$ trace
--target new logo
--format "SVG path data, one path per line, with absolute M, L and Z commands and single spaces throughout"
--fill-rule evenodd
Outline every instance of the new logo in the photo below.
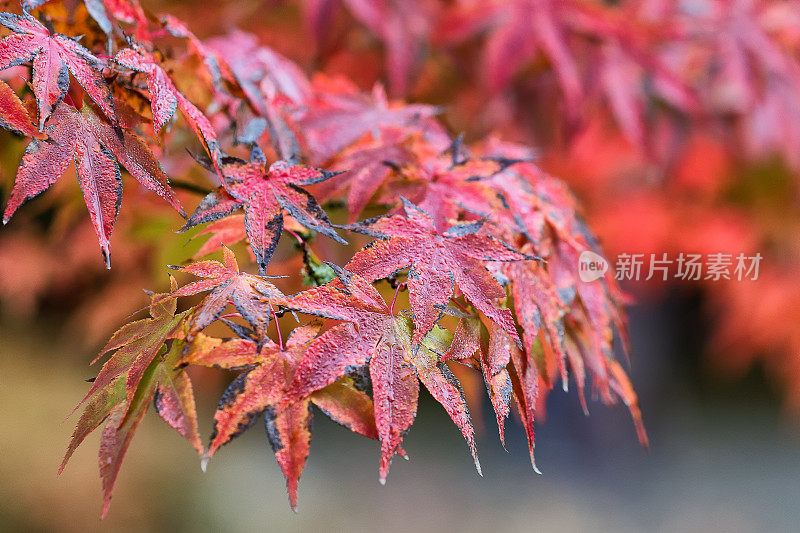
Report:
M 591 282 L 603 277 L 608 270 L 609 266 L 607 260 L 601 256 L 591 251 L 585 250 L 580 254 L 578 262 L 578 273 L 581 280 L 585 282 Z

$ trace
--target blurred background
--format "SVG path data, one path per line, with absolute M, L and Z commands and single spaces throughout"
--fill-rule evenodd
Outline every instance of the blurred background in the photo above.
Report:
M 576 395 L 553 391 L 536 434 L 539 477 L 530 469 L 523 432 L 512 417 L 507 434 L 508 454 L 500 447 L 488 405 L 476 420 L 484 478 L 477 477 L 462 438 L 440 407 L 426 396 L 405 446 L 412 460 L 395 462 L 385 488 L 377 483 L 378 446 L 316 415 L 311 457 L 300 483 L 299 514 L 289 510 L 283 480 L 260 426 L 220 451 L 204 475 L 194 452 L 157 417 L 147 416 L 127 455 L 108 517 L 100 524 L 101 493 L 96 461 L 97 434 L 80 448 L 61 477 L 55 475 L 76 419 L 64 419 L 85 392 L 84 381 L 96 372 L 87 365 L 109 334 L 147 300 L 141 290 L 166 287 L 163 265 L 182 262 L 200 246 L 175 233 L 177 217 L 139 189 L 127 190 L 115 233 L 114 269 L 104 270 L 75 180 L 65 176 L 48 194 L 27 206 L 0 235 L 0 526 L 9 530 L 261 531 L 266 530 L 534 530 L 795 530 L 800 520 L 800 224 L 800 7 L 796 2 L 759 0 L 613 1 L 575 0 L 250 1 L 142 2 L 148 11 L 179 16 L 204 40 L 241 28 L 311 72 L 348 77 L 365 90 L 382 81 L 392 97 L 443 105 L 443 121 L 471 141 L 488 134 L 537 147 L 542 167 L 569 182 L 610 259 L 621 253 L 762 253 L 760 279 L 749 282 L 649 282 L 622 284 L 636 302 L 630 308 L 632 351 L 630 369 L 651 441 L 650 451 L 640 449 L 627 411 L 592 402 L 585 418 Z M 4 131 L 0 136 L 0 180 L 5 201 L 25 144 Z M 196 376 L 209 394 L 197 398 L 204 437 L 225 377 L 211 371 Z M 166 156 L 162 162 L 172 177 L 192 172 Z M 335 252 L 320 241 L 318 255 L 329 259 Z

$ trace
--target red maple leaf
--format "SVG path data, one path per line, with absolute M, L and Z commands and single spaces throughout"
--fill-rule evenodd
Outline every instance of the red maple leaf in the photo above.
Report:
M 250 163 L 232 158 L 225 158 L 221 168 L 227 184 L 206 195 L 184 226 L 184 231 L 198 224 L 216 220 L 241 208 L 245 211 L 245 226 L 251 249 L 256 256 L 260 272 L 264 273 L 283 230 L 285 213 L 289 215 L 302 225 L 329 237 L 343 244 L 347 244 L 336 232 L 325 213 L 313 197 L 300 186 L 316 183 L 332 177 L 335 173 L 303 165 L 290 165 L 284 161 L 278 161 L 267 168 L 265 159 L 260 151 L 256 149 Z
M 480 371 L 483 375 L 490 400 L 495 411 L 499 435 L 501 442 L 505 447 L 505 437 L 504 430 L 505 420 L 510 412 L 510 404 L 512 393 L 512 384 L 510 375 L 507 367 L 510 361 L 510 355 L 512 351 L 517 349 L 508 335 L 493 322 L 490 328 L 488 350 L 483 350 L 481 339 L 481 322 L 477 319 L 469 317 L 463 317 L 459 322 L 449 344 L 445 343 L 441 345 L 440 350 L 444 350 L 444 360 L 455 359 Z
M 308 455 L 311 436 L 312 402 L 334 420 L 355 432 L 374 439 L 378 436 L 373 413 L 373 402 L 351 377 L 346 376 L 304 398 L 298 400 L 279 413 L 277 407 L 293 377 L 296 368 L 322 326 L 314 323 L 294 329 L 284 347 L 268 340 L 260 346 L 251 339 L 239 338 L 224 341 L 203 336 L 197 338 L 183 360 L 183 364 L 201 365 L 227 369 L 248 368 L 234 380 L 223 394 L 214 417 L 214 427 L 203 465 L 221 447 L 253 425 L 260 415 L 264 414 L 268 437 L 278 462 L 286 478 L 291 507 L 296 510 L 298 482 Z
M 189 322 L 187 338 L 191 339 L 201 330 L 216 320 L 227 306 L 230 301 L 242 317 L 250 323 L 256 331 L 259 339 L 266 339 L 266 332 L 272 312 L 269 301 L 284 296 L 273 284 L 260 277 L 240 271 L 234 253 L 227 247 L 223 245 L 223 263 L 211 260 L 201 261 L 182 267 L 172 267 L 180 271 L 191 274 L 202 279 L 190 283 L 171 293 L 168 298 L 183 297 L 210 291 L 203 301 L 196 307 Z
M 297 109 L 292 112 L 299 134 L 308 146 L 309 158 L 313 161 L 325 161 L 366 134 L 377 130 L 382 127 L 393 127 L 403 128 L 407 131 L 430 131 L 434 134 L 442 128 L 430 120 L 437 112 L 437 107 L 420 104 L 407 104 L 389 101 L 383 87 L 377 83 L 373 88 L 371 96 L 366 95 L 350 84 L 340 84 L 336 88 L 328 78 L 321 77 L 314 79 L 315 98 L 305 106 Z
M 20 205 L 43 192 L 59 179 L 73 160 L 90 217 L 95 229 L 106 264 L 110 266 L 110 237 L 122 198 L 122 182 L 119 163 L 144 186 L 163 198 L 183 215 L 183 209 L 169 186 L 167 178 L 156 159 L 142 139 L 130 132 L 116 128 L 86 106 L 80 111 L 63 102 L 56 107 L 44 131 L 50 138 L 46 141 L 35 139 L 28 145 L 18 170 L 13 190 L 2 219 L 6 224 Z
M 503 176 L 508 168 L 522 160 L 499 157 L 474 158 L 464 148 L 460 137 L 451 142 L 449 148 L 443 152 L 435 145 L 420 143 L 414 148 L 417 153 L 417 161 L 400 169 L 397 178 L 386 187 L 387 191 L 381 199 L 396 198 L 398 189 L 412 202 L 431 216 L 437 226 L 443 226 L 450 220 L 455 220 L 465 212 L 486 216 L 500 209 L 508 210 L 508 204 L 498 200 L 497 196 L 498 190 L 492 186 L 496 177 Z
M 114 59 L 117 64 L 135 71 L 145 73 L 147 77 L 147 81 L 153 115 L 153 124 L 156 135 L 174 117 L 176 109 L 180 109 L 188 123 L 198 137 L 203 143 L 205 149 L 214 162 L 218 158 L 219 151 L 216 133 L 208 118 L 178 90 L 170 78 L 153 56 L 140 46 L 132 44 L 133 48 L 127 48 L 118 52 Z
M 442 310 L 453 296 L 456 285 L 470 303 L 509 333 L 512 339 L 519 340 L 510 310 L 497 307 L 495 300 L 506 297 L 505 291 L 484 266 L 486 261 L 516 261 L 532 258 L 510 248 L 498 240 L 486 235 L 476 233 L 481 228 L 481 222 L 456 224 L 448 228 L 437 228 L 432 217 L 416 206 L 404 200 L 405 215 L 392 215 L 365 223 L 348 226 L 349 228 L 382 238 L 353 256 L 346 268 L 371 281 L 385 278 L 402 269 L 410 267 L 407 281 L 415 327 L 413 342 L 419 342 L 441 316 Z
M 381 446 L 380 481 L 385 482 L 392 457 L 397 451 L 416 414 L 420 381 L 446 410 L 466 439 L 480 474 L 472 426 L 461 386 L 439 355 L 422 343 L 416 348 L 412 347 L 412 325 L 410 320 L 390 308 L 372 285 L 360 276 L 337 268 L 339 278 L 322 287 L 317 287 L 275 302 L 287 308 L 322 317 L 348 321 L 325 332 L 308 347 L 279 406 L 279 413 L 302 398 L 331 384 L 351 368 L 363 365 L 369 361 L 369 370 L 372 383 L 375 418 Z
M 0 41 L 0 70 L 32 60 L 34 72 L 32 83 L 39 109 L 39 130 L 43 130 L 47 119 L 64 96 L 69 87 L 71 73 L 112 122 L 116 122 L 116 114 L 114 108 L 112 95 L 106 82 L 99 71 L 103 67 L 103 63 L 80 44 L 66 36 L 51 32 L 42 24 L 28 13 L 24 11 L 22 16 L 9 13 L 0 13 L 0 24 L 16 32 Z
M 249 103 L 261 116 L 268 116 L 274 101 L 282 96 L 295 104 L 304 104 L 310 95 L 310 86 L 307 76 L 295 63 L 265 46 L 260 45 L 257 36 L 239 30 L 235 30 L 223 36 L 207 40 L 205 44 L 208 50 L 216 54 L 224 63 L 228 70 L 222 74 L 231 76 L 242 89 Z
M 314 190 L 321 201 L 338 195 L 347 189 L 347 204 L 351 222 L 355 221 L 375 194 L 396 168 L 416 160 L 418 156 L 413 149 L 415 145 L 413 137 L 404 128 L 381 128 L 376 136 L 367 137 L 345 149 L 330 166 L 343 174 L 321 184 Z

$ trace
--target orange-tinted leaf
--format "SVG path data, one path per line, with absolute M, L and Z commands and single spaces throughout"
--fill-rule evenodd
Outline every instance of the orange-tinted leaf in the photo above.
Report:
M 3 81 L 0 81 L 0 127 L 12 130 L 34 138 L 44 139 L 47 136 L 37 130 L 33 123 L 26 107 L 9 85 Z

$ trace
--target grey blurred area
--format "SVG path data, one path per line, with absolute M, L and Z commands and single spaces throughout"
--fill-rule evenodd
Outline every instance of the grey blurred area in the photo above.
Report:
M 483 430 L 477 443 L 485 477 L 478 477 L 460 433 L 430 397 L 423 398 L 418 418 L 404 445 L 411 460 L 395 459 L 386 487 L 377 480 L 378 443 L 353 435 L 316 412 L 311 457 L 301 480 L 299 513 L 290 511 L 283 481 L 260 424 L 218 452 L 204 475 L 195 452 L 151 412 L 135 438 L 120 475 L 108 518 L 99 521 L 102 500 L 96 462 L 97 434 L 86 441 L 60 478 L 55 473 L 76 419 L 64 417 L 85 392 L 84 380 L 95 372 L 86 366 L 92 355 L 76 348 L 75 341 L 21 324 L 0 324 L 0 529 L 4 531 L 442 531 L 797 531 L 800 523 L 800 440 L 795 419 L 784 413 L 767 380 L 757 374 L 735 382 L 721 381 L 704 361 L 702 318 L 693 301 L 679 298 L 653 307 L 643 305 L 632 310 L 632 378 L 639 392 L 652 445 L 648 452 L 639 447 L 627 411 L 591 402 L 589 418 L 583 415 L 574 392 L 555 391 L 549 399 L 547 420 L 538 425 L 536 457 L 542 476 L 531 471 L 523 431 L 511 420 L 507 429 L 507 453 L 499 444 L 491 412 L 480 412 Z M 201 432 L 208 436 L 214 397 L 200 399 Z

